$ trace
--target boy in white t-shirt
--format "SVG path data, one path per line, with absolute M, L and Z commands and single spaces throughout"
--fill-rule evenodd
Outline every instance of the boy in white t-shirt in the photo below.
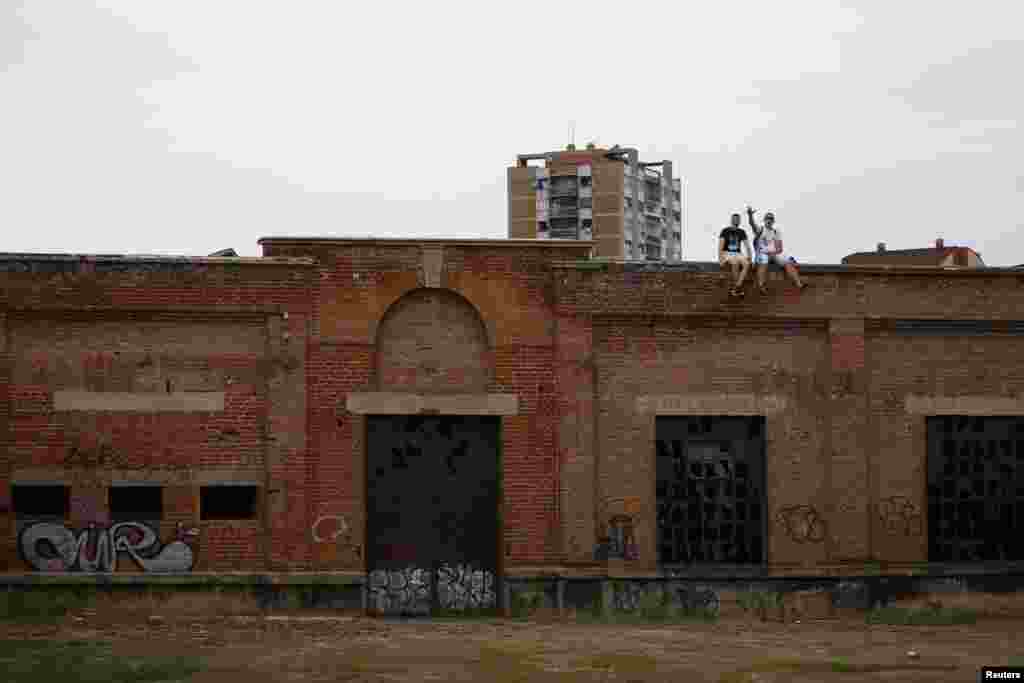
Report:
M 775 218 L 772 212 L 765 213 L 764 226 L 758 226 L 753 217 L 757 210 L 747 207 L 748 222 L 755 236 L 754 243 L 757 285 L 761 294 L 767 294 L 765 281 L 768 264 L 773 263 L 784 268 L 786 273 L 799 290 L 807 288 L 807 283 L 801 281 L 796 265 L 796 261 L 791 257 L 784 256 L 781 231 L 775 228 Z

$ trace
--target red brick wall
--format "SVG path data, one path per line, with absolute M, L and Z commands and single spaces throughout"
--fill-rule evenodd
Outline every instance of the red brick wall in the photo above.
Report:
M 77 526 L 106 513 L 105 487 L 116 474 L 88 459 L 76 470 L 61 465 L 72 445 L 166 484 L 161 539 L 171 540 L 176 522 L 199 526 L 196 570 L 361 570 L 365 565 L 365 419 L 346 410 L 347 397 L 357 392 L 510 393 L 519 397 L 519 414 L 502 417 L 503 545 L 506 566 L 589 559 L 609 514 L 628 507 L 637 519 L 638 569 L 655 566 L 654 414 L 638 410 L 638 399 L 662 396 L 774 396 L 782 408 L 767 415 L 771 563 L 776 569 L 924 559 L 924 538 L 893 538 L 878 521 L 877 507 L 887 496 L 908 496 L 923 506 L 924 419 L 905 413 L 907 394 L 1013 396 L 1023 382 L 1017 337 L 918 337 L 894 332 L 874 320 L 903 317 L 1016 319 L 1024 306 L 1019 277 L 846 271 L 805 275 L 815 286 L 801 295 L 772 273 L 769 296 L 727 300 L 725 275 L 715 272 L 632 272 L 591 263 L 579 269 L 556 262 L 585 254 L 583 247 L 394 242 L 267 243 L 268 256 L 310 256 L 311 263 L 149 263 L 107 273 L 100 261 L 0 268 L 0 447 L 0 521 L 9 531 L 0 542 L 0 569 L 22 572 L 8 485 L 12 477 L 61 479 L 73 483 L 73 510 L 67 523 Z M 54 412 L 54 391 L 73 389 L 99 392 L 166 393 L 168 380 L 173 392 L 224 391 L 225 411 L 201 413 Z M 203 481 L 256 480 L 262 487 L 260 519 L 241 522 L 199 522 L 198 489 Z M 828 527 L 820 541 L 797 544 L 777 521 L 781 510 L 808 506 Z M 342 518 L 352 532 L 346 539 L 315 543 L 310 529 L 321 518 L 329 534 Z
M 112 481 L 137 480 L 164 483 L 164 519 L 159 530 L 162 542 L 174 541 L 177 522 L 200 529 L 195 543 L 196 569 L 237 570 L 265 567 L 266 515 L 244 522 L 200 522 L 198 505 L 200 485 L 217 481 L 243 480 L 276 486 L 268 468 L 281 478 L 300 465 L 292 492 L 301 502 L 306 498 L 305 446 L 289 450 L 289 443 L 305 435 L 305 385 L 290 378 L 302 373 L 305 359 L 305 315 L 310 307 L 308 266 L 300 263 L 243 267 L 228 263 L 145 261 L 119 264 L 122 272 L 113 272 L 101 261 L 4 263 L 0 304 L 10 308 L 4 318 L 0 392 L 6 399 L 0 431 L 0 480 L 7 501 L 11 478 L 70 484 L 72 509 L 65 525 L 75 531 L 89 522 L 107 523 L 109 516 L 107 490 Z M 119 392 L 140 395 L 167 394 L 224 391 L 224 411 L 208 412 L 55 411 L 53 400 L 55 391 Z M 5 532 L 0 568 L 13 572 L 28 568 L 17 554 L 17 521 L 8 511 L 0 511 Z M 269 332 L 287 311 L 298 325 L 299 352 Z M 301 563 L 309 544 L 301 535 L 301 545 L 281 560 Z M 279 548 L 295 537 L 294 527 L 278 531 Z M 129 561 L 120 561 L 118 571 L 139 570 Z M 295 402 L 304 409 L 298 416 L 288 407 Z

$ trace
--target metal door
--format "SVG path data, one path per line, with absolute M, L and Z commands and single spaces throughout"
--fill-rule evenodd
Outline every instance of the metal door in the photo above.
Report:
M 1024 545 L 1020 541 L 1024 525 L 1024 417 L 941 416 L 927 418 L 928 449 L 927 454 L 928 530 L 929 561 L 1018 561 L 1024 559 Z M 882 501 L 881 514 L 890 531 L 909 536 L 921 535 L 920 514 L 909 500 L 891 497 Z
M 766 516 L 765 511 L 765 433 L 763 417 L 696 416 L 692 417 L 659 417 L 656 421 L 657 532 L 659 563 L 663 565 L 686 565 L 698 563 L 759 564 L 765 561 Z
M 372 416 L 368 418 L 367 499 L 369 608 L 381 614 L 420 615 L 438 611 L 496 607 L 499 542 L 499 444 L 500 418 L 475 416 Z

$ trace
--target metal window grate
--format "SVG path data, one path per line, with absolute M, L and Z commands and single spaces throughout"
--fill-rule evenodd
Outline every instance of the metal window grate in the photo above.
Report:
M 1019 541 L 1024 528 L 1024 417 L 943 416 L 927 418 L 928 449 L 927 454 L 929 561 L 999 561 L 1024 560 L 1024 545 Z
M 656 421 L 657 517 L 658 551 L 660 564 L 726 563 L 731 564 L 759 564 L 765 561 L 765 429 L 763 417 L 702 417 L 662 417 Z

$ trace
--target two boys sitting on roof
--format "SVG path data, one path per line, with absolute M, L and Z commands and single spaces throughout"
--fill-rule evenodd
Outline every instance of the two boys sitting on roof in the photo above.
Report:
M 808 284 L 801 281 L 794 258 L 784 256 L 781 232 L 775 226 L 775 218 L 773 212 L 766 213 L 763 226 L 758 225 L 754 217 L 756 210 L 748 206 L 746 210 L 749 224 L 755 236 L 754 243 L 754 258 L 752 259 L 746 233 L 740 226 L 742 217 L 737 212 L 731 215 L 731 224 L 721 231 L 718 242 L 719 262 L 722 267 L 729 266 L 734 278 L 734 284 L 730 291 L 730 296 L 738 297 L 743 295 L 743 285 L 750 268 L 751 260 L 758 266 L 756 275 L 758 289 L 761 294 L 768 294 L 765 282 L 768 264 L 773 263 L 783 268 L 790 279 L 798 289 L 803 290 Z

